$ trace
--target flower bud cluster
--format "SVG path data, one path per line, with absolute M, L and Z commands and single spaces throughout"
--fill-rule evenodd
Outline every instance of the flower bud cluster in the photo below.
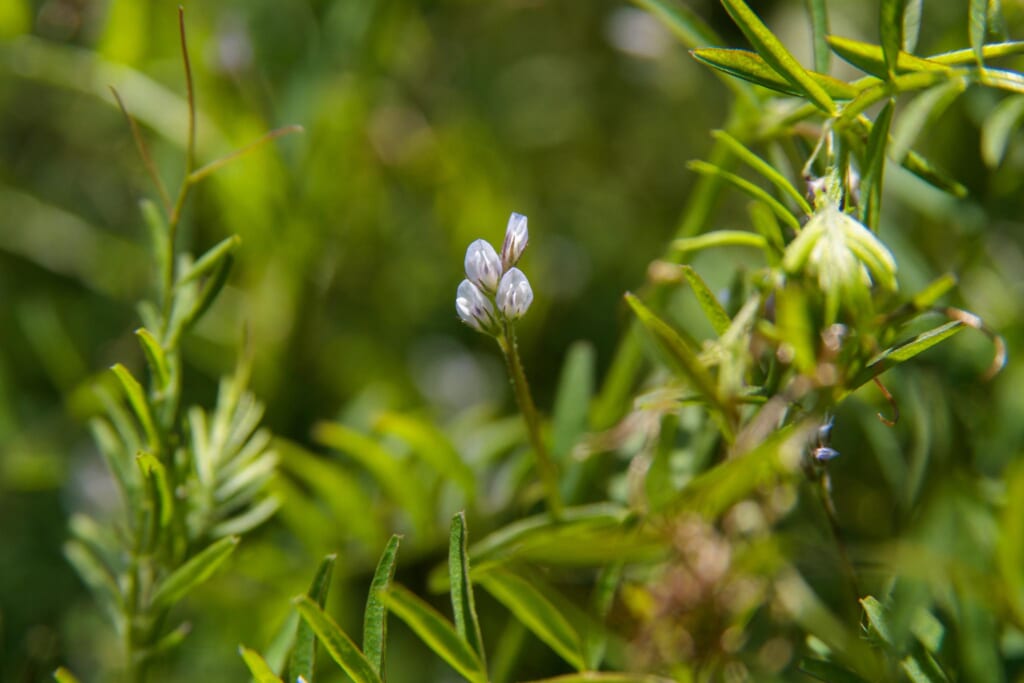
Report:
M 500 256 L 490 243 L 482 239 L 475 240 L 468 247 L 464 262 L 466 277 L 458 286 L 456 297 L 456 311 L 463 322 L 481 332 L 494 336 L 501 334 L 502 321 L 519 319 L 532 304 L 533 296 L 532 288 L 523 272 L 515 267 L 528 243 L 527 217 L 513 212 L 510 217 Z

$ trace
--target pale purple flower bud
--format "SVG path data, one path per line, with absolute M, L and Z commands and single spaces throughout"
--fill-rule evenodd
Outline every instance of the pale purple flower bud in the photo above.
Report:
M 494 308 L 491 302 L 478 287 L 467 279 L 462 281 L 458 287 L 456 299 L 456 311 L 463 322 L 480 332 L 493 335 L 497 333 L 498 329 Z
M 519 318 L 527 311 L 533 300 L 533 294 L 532 289 L 525 275 L 518 268 L 512 267 L 502 277 L 497 291 L 496 300 L 497 307 L 508 319 L 513 320 Z
M 510 217 L 501 251 L 502 266 L 505 271 L 517 264 L 528 244 L 529 237 L 528 233 L 527 216 L 513 212 Z
M 501 263 L 497 253 L 491 244 L 482 239 L 477 239 L 470 244 L 466 253 L 464 265 L 467 278 L 481 290 L 486 293 L 494 294 L 503 271 Z

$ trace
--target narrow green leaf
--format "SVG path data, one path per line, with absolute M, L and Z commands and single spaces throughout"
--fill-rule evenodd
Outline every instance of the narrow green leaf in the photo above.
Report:
M 355 683 L 381 683 L 381 679 L 372 666 L 352 641 L 336 623 L 320 606 L 306 595 L 295 597 L 293 603 L 304 621 L 309 624 L 332 658 Z
M 827 6 L 825 0 L 806 0 L 811 19 L 814 57 L 815 71 L 823 73 L 829 73 L 831 52 L 826 41 L 826 37 L 829 32 Z
M 997 105 L 984 121 L 981 132 L 982 157 L 989 168 L 997 168 L 1003 160 L 1012 134 L 1024 116 L 1024 95 L 1015 95 L 1006 98 Z
M 690 265 L 682 265 L 681 271 L 695 295 L 703 312 L 711 324 L 716 334 L 720 336 L 728 330 L 732 322 L 728 314 L 706 283 Z
M 879 24 L 882 49 L 887 71 L 890 77 L 894 77 L 897 72 L 897 65 L 898 57 L 903 45 L 903 17 L 905 0 L 882 0 L 880 4 Z
M 966 187 L 937 168 L 929 160 L 913 151 L 909 151 L 902 163 L 903 167 L 935 187 L 955 197 L 962 199 L 968 196 L 968 191 Z
M 487 683 L 487 675 L 485 669 L 474 651 L 459 635 L 451 623 L 429 605 L 401 585 L 393 585 L 388 593 L 381 594 L 388 609 L 409 626 L 428 647 L 450 665 L 453 669 L 473 683 Z
M 236 536 L 223 538 L 211 544 L 177 569 L 159 583 L 152 599 L 152 606 L 157 609 L 171 606 L 181 600 L 187 593 L 210 577 L 230 556 L 236 548 L 240 539 Z
M 913 655 L 907 655 L 900 663 L 900 667 L 904 672 L 911 683 L 948 683 L 949 679 L 944 674 L 931 657 L 925 653 L 920 658 Z
M 141 424 L 149 442 L 150 448 L 155 449 L 159 447 L 160 441 L 155 423 L 144 390 L 140 384 L 122 364 L 118 363 L 111 367 L 124 390 L 130 404 Z
M 673 683 L 673 679 L 664 678 L 659 676 L 634 673 L 616 672 L 604 672 L 587 671 L 583 672 L 567 674 L 549 678 L 534 680 L 529 683 Z
M 101 603 L 108 603 L 104 606 L 118 608 L 122 603 L 122 598 L 119 586 L 111 570 L 88 545 L 76 540 L 69 540 L 63 545 L 64 555 L 85 583 Z
M 241 244 L 241 238 L 237 235 L 232 235 L 218 243 L 205 253 L 180 276 L 176 286 L 181 286 L 199 279 L 211 272 Z
M 883 108 L 874 122 L 868 141 L 865 165 L 861 180 L 861 222 L 870 230 L 877 233 L 881 208 L 881 200 L 888 135 L 894 111 L 894 100 L 890 99 Z
M 755 233 L 733 230 L 717 230 L 694 237 L 680 238 L 672 241 L 672 250 L 680 255 L 709 248 L 738 246 L 758 248 L 764 250 L 767 245 L 765 238 Z M 758 205 L 763 207 L 774 216 L 775 212 L 760 202 L 754 202 Z
M 286 680 L 293 681 L 301 675 L 308 681 L 313 682 L 316 654 L 316 636 L 310 624 L 302 619 L 297 626 L 294 640 L 288 660 Z M 336 559 L 336 554 L 329 554 L 322 559 L 315 573 L 313 580 L 307 593 L 307 597 L 321 608 L 325 606 L 327 596 Z
M 277 676 L 260 654 L 256 651 L 239 645 L 239 652 L 257 683 L 282 683 L 282 679 Z
M 145 354 L 154 382 L 157 392 L 164 390 L 170 384 L 170 371 L 164 351 L 157 339 L 143 326 L 134 331 Z
M 780 202 L 762 188 L 739 176 L 730 172 L 702 161 L 694 160 L 687 163 L 688 168 L 703 175 L 714 175 L 719 177 L 755 199 L 763 202 L 771 208 L 781 220 L 796 232 L 800 230 L 799 220 Z
M 869 627 L 872 629 L 874 634 L 884 643 L 890 646 L 894 646 L 894 639 L 891 633 L 885 613 L 885 608 L 877 599 L 870 595 L 860 599 L 860 603 L 866 615 Z
M 53 674 L 54 679 L 59 683 L 79 683 L 79 681 L 69 670 L 64 667 L 59 667 Z
M 168 228 L 164 213 L 156 203 L 148 199 L 142 199 L 140 204 L 141 213 L 148 232 L 156 263 L 163 264 L 168 257 L 167 252 L 167 240 Z
M 1008 41 L 1010 42 L 994 43 L 983 46 L 982 54 L 985 60 L 1017 55 L 1024 53 L 1024 41 Z M 975 56 L 972 48 L 968 48 L 938 54 L 928 57 L 929 62 L 952 66 L 970 64 L 975 62 Z
M 472 583 L 470 577 L 469 557 L 467 550 L 467 532 L 464 512 L 459 512 L 452 519 L 450 529 L 449 554 L 448 558 L 450 591 L 456 630 L 459 636 L 475 651 L 481 662 L 486 668 L 486 660 L 481 632 L 476 610 Z
M 739 141 L 724 130 L 713 130 L 712 135 L 715 139 L 723 142 L 735 156 L 747 164 L 764 177 L 781 192 L 792 199 L 797 206 L 807 215 L 812 214 L 812 208 L 799 190 L 773 166 L 757 155 Z
M 387 610 L 381 596 L 389 590 L 395 573 L 398 550 L 402 536 L 396 534 L 391 536 L 378 562 L 371 584 L 364 612 L 363 639 L 363 651 L 370 664 L 383 680 L 385 672 L 387 637 Z
M 800 663 L 799 670 L 804 673 L 826 683 L 868 683 L 867 681 L 850 671 L 834 663 L 821 660 L 811 659 L 804 658 Z
M 693 387 L 704 396 L 712 410 L 712 415 L 717 415 L 725 438 L 730 442 L 733 436 L 732 421 L 734 409 L 719 396 L 716 381 L 699 360 L 697 355 L 671 327 L 652 312 L 634 295 L 627 293 L 624 297 L 643 325 L 654 338 L 658 346 L 664 353 L 673 368 L 692 383 Z
M 917 96 L 901 110 L 901 116 L 892 136 L 892 141 L 888 148 L 888 157 L 897 163 L 902 163 L 913 143 L 921 131 L 929 129 L 933 123 L 964 90 L 967 84 L 965 80 L 958 78 L 931 88 Z
M 846 105 L 837 120 L 837 124 L 840 128 L 856 125 L 855 121 L 868 109 L 886 99 L 891 98 L 899 94 L 925 89 L 943 83 L 958 77 L 956 73 L 945 71 L 919 71 L 898 76 L 887 82 L 870 87 L 864 90 L 852 101 Z
M 805 71 L 779 40 L 774 36 L 760 19 L 743 0 L 721 0 L 724 7 L 761 57 L 780 75 L 802 91 L 808 99 L 830 116 L 836 113 L 835 103 L 825 90 Z
M 902 23 L 903 41 L 902 50 L 911 55 L 916 49 L 920 31 L 920 27 L 923 7 L 923 0 L 905 0 L 905 7 L 903 12 Z
M 1024 93 L 1024 75 L 1013 71 L 998 69 L 979 68 L 968 71 L 968 75 L 978 83 L 985 86 L 999 89 L 1019 94 Z
M 374 422 L 374 429 L 383 433 L 395 436 L 411 446 L 417 454 L 439 474 L 455 482 L 469 499 L 474 499 L 476 494 L 476 482 L 473 470 L 467 465 L 449 439 L 430 419 L 392 412 L 383 412 L 377 416 Z
M 552 415 L 552 452 L 557 461 L 571 468 L 570 454 L 573 448 L 587 429 L 587 419 L 589 407 L 593 397 L 596 356 L 593 346 L 586 342 L 575 342 L 568 350 L 559 378 Z
M 868 74 L 884 80 L 889 78 L 889 69 L 882 47 L 864 42 L 832 35 L 827 37 L 827 41 L 832 49 L 839 57 Z M 897 56 L 895 72 L 901 74 L 923 71 L 940 71 L 949 70 L 949 62 L 944 62 L 934 58 L 920 58 L 901 51 Z
M 885 350 L 870 361 L 867 366 L 850 382 L 849 387 L 852 390 L 890 369 L 916 356 L 961 331 L 965 327 L 961 321 L 952 321 L 927 331 L 901 343 Z
M 151 453 L 141 450 L 136 456 L 138 464 L 144 475 L 152 478 L 159 497 L 160 509 L 160 527 L 165 527 L 169 525 L 173 517 L 174 505 L 174 497 L 172 493 L 164 465 Z
M 485 572 L 480 573 L 477 580 L 492 596 L 507 608 L 535 635 L 550 647 L 566 661 L 580 671 L 586 668 L 582 650 L 582 639 L 562 612 L 528 581 L 507 570 L 499 568 L 490 568 Z
M 698 48 L 691 51 L 691 55 L 698 61 L 715 69 L 744 80 L 780 93 L 801 97 L 805 95 L 803 91 L 781 76 L 758 54 L 748 50 L 724 48 Z M 825 74 L 814 72 L 807 72 L 810 78 L 831 97 L 837 100 L 849 100 L 856 96 L 858 89 L 850 84 Z
M 984 64 L 983 48 L 987 32 L 987 21 L 988 17 L 987 12 L 988 0 L 969 0 L 968 33 L 969 31 L 970 42 L 978 67 L 983 68 Z
M 220 259 L 214 266 L 214 271 L 206 279 L 201 288 L 198 296 L 189 311 L 185 316 L 180 326 L 181 331 L 186 330 L 196 323 L 210 307 L 226 283 L 233 264 L 233 255 L 229 252 Z
M 957 277 L 950 273 L 946 273 L 928 284 L 925 288 L 913 296 L 911 303 L 916 311 L 922 311 L 934 305 L 936 301 L 957 285 Z

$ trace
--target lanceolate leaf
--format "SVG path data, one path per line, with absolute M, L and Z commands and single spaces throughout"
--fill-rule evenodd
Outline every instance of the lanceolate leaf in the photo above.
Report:
M 364 654 L 376 672 L 385 678 L 385 669 L 387 638 L 387 609 L 381 596 L 389 590 L 395 573 L 398 548 L 402 537 L 393 534 L 380 558 L 372 580 L 364 612 L 363 643 Z
M 882 0 L 880 7 L 879 22 L 883 54 L 888 72 L 893 77 L 897 72 L 897 59 L 903 44 L 902 34 L 903 26 L 903 13 L 905 0 Z
M 122 364 L 117 363 L 112 368 L 123 388 L 130 404 L 145 432 L 151 448 L 158 448 L 160 441 L 156 426 L 144 390 L 140 384 Z
M 690 51 L 694 58 L 711 67 L 742 79 L 781 93 L 796 96 L 804 96 L 803 91 L 781 76 L 757 53 L 740 49 L 714 48 L 701 48 Z M 856 96 L 859 89 L 840 80 L 827 75 L 814 72 L 807 72 L 810 78 L 832 98 L 836 100 L 849 100 Z
M 861 183 L 862 202 L 861 207 L 861 222 L 873 232 L 877 232 L 880 213 L 881 197 L 889 129 L 893 117 L 894 101 L 890 99 L 880 113 L 873 124 L 867 147 L 866 162 Z
M 163 349 L 160 344 L 150 331 L 142 327 L 135 331 L 146 357 L 156 387 L 158 391 L 167 387 L 170 381 L 170 373 L 168 363 Z
M 659 318 L 651 311 L 635 296 L 627 293 L 626 300 L 646 329 L 653 335 L 658 347 L 663 350 L 671 365 L 692 383 L 695 389 L 705 397 L 713 413 L 720 417 L 720 424 L 727 439 L 731 441 L 732 437 L 731 421 L 733 409 L 719 396 L 716 381 L 699 360 L 696 354 L 670 326 Z
M 304 620 L 309 624 L 333 659 L 355 683 L 381 683 L 381 679 L 367 660 L 351 640 L 322 608 L 307 596 L 303 595 L 294 599 L 294 605 Z
M 830 66 L 831 52 L 826 41 L 826 37 L 829 31 L 828 24 L 827 4 L 825 0 L 809 0 L 807 4 L 811 17 L 814 53 L 815 70 L 822 73 L 828 73 Z
M 687 164 L 688 168 L 703 175 L 716 175 L 755 199 L 762 201 L 770 207 L 782 221 L 791 227 L 795 232 L 799 232 L 800 228 L 799 220 L 780 202 L 763 189 L 741 177 L 730 172 L 702 161 L 694 160 Z
M 854 389 L 890 369 L 916 356 L 957 333 L 965 327 L 961 321 L 952 321 L 916 336 L 902 343 L 885 350 L 873 359 L 850 383 L 849 388 Z
M 865 72 L 878 78 L 885 79 L 889 77 L 889 70 L 885 54 L 880 46 L 851 39 L 837 36 L 828 36 L 827 41 L 835 53 L 841 58 Z M 902 51 L 898 54 L 894 71 L 898 74 L 908 73 L 917 71 L 940 70 L 949 69 L 948 62 L 943 62 L 936 59 L 915 57 Z
M 755 154 L 738 140 L 725 131 L 721 130 L 714 130 L 711 135 L 717 140 L 721 141 L 740 159 L 768 180 L 781 192 L 792 199 L 796 205 L 808 215 L 812 214 L 812 208 L 798 189 L 786 178 L 770 164 Z
M 473 683 L 486 683 L 487 675 L 482 664 L 474 651 L 458 634 L 452 624 L 425 602 L 400 585 L 393 585 L 387 594 L 383 594 L 384 601 L 390 611 L 405 622 L 430 649 L 443 659 L 459 673 Z
M 585 667 L 580 634 L 576 632 L 572 625 L 554 605 L 529 582 L 509 571 L 493 567 L 479 575 L 478 581 L 490 594 L 507 608 L 532 632 L 575 668 L 582 671 Z
M 724 7 L 762 58 L 781 76 L 798 88 L 808 99 L 829 115 L 835 114 L 835 103 L 825 90 L 803 69 L 797 61 L 743 0 L 721 0 Z
M 241 242 L 241 238 L 236 235 L 232 235 L 218 243 L 204 254 L 181 276 L 177 284 L 179 286 L 198 279 L 209 273 L 221 263 L 230 253 L 234 251 Z
M 308 681 L 313 681 L 316 652 L 316 636 L 310 624 L 304 620 L 300 620 L 290 654 L 286 679 L 293 682 L 298 676 L 302 676 Z M 325 604 L 336 558 L 335 554 L 330 554 L 323 559 L 318 567 L 307 595 L 313 601 L 322 608 Z
M 240 539 L 236 536 L 223 538 L 213 543 L 180 567 L 159 584 L 151 602 L 155 608 L 167 607 L 176 603 L 194 588 L 209 578 L 230 556 L 237 546 Z
M 969 16 L 968 21 L 970 41 L 978 66 L 983 68 L 984 64 L 983 48 L 987 32 L 988 6 L 988 0 L 969 0 Z
M 257 651 L 241 646 L 239 650 L 242 657 L 254 678 L 257 683 L 282 683 L 281 679 L 273 671 L 269 665 Z
M 708 319 L 717 335 L 721 336 L 728 330 L 731 324 L 731 319 L 717 298 L 697 272 L 690 265 L 682 265 L 681 269 L 684 276 L 694 293 L 703 312 Z
M 467 534 L 465 516 L 464 512 L 459 512 L 452 519 L 450 531 L 449 556 L 448 560 L 451 597 L 456 630 L 459 635 L 476 653 L 482 663 L 486 666 L 486 661 L 482 637 L 476 610 L 472 583 L 470 577 L 469 558 L 467 550 Z
M 766 238 L 756 233 L 734 230 L 717 230 L 697 236 L 677 239 L 673 241 L 672 246 L 673 251 L 683 254 L 698 251 L 709 248 L 722 247 L 751 247 L 764 250 L 767 245 Z M 766 212 L 775 217 L 776 213 L 763 204 L 754 203 L 754 205 L 763 207 Z
M 902 19 L 903 43 L 902 47 L 903 51 L 911 54 L 915 51 L 918 40 L 923 7 L 923 0 L 905 0 L 905 6 Z

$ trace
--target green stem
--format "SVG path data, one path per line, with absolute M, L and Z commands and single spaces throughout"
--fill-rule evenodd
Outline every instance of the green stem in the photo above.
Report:
M 544 486 L 551 514 L 556 519 L 561 516 L 562 503 L 558 485 L 557 468 L 542 437 L 539 414 L 533 401 L 518 351 L 514 330 L 510 322 L 504 322 L 503 334 L 496 338 L 504 356 L 518 405 L 525 421 L 530 442 L 536 455 L 538 471 Z

